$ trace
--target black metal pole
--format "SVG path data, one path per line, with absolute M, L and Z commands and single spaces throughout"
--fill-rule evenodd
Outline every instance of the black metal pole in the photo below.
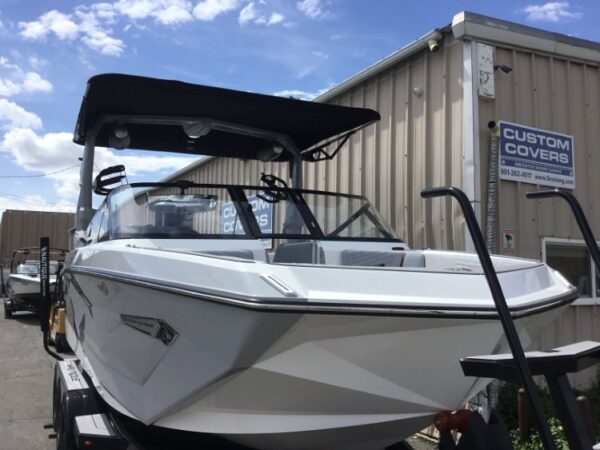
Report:
M 560 197 L 567 201 L 572 210 L 587 246 L 598 271 L 600 271 L 600 250 L 595 239 L 584 213 L 578 201 L 574 195 L 566 191 L 558 189 L 554 189 L 548 190 L 530 192 L 526 194 L 527 198 L 534 199 L 539 198 Z
M 427 198 L 443 196 L 452 196 L 457 200 L 464 214 L 467 226 L 474 244 L 488 284 L 506 337 L 517 366 L 520 376 L 528 397 L 533 414 L 536 418 L 541 440 L 545 450 L 555 450 L 556 448 L 551 436 L 547 421 L 541 403 L 539 393 L 535 384 L 507 304 L 490 256 L 470 202 L 464 192 L 455 187 L 439 187 L 426 189 L 421 192 L 422 197 Z
M 49 321 L 51 301 L 50 292 L 50 252 L 49 237 L 41 237 L 39 254 L 40 260 L 40 297 L 41 295 L 39 310 L 40 326 L 43 336 L 43 345 L 46 352 L 59 361 L 63 360 L 60 356 L 50 350 L 48 344 Z

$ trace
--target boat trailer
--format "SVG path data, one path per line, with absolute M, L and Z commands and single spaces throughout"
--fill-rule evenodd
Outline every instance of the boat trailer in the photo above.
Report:
M 466 195 L 458 187 L 428 188 L 421 193 L 424 198 L 444 196 L 452 196 L 458 201 L 463 212 L 511 350 L 511 354 L 475 356 L 466 357 L 460 361 L 465 376 L 492 378 L 504 381 L 521 383 L 525 388 L 545 450 L 555 450 L 556 446 L 551 437 L 533 376 L 545 376 L 560 419 L 564 427 L 571 450 L 600 450 L 600 443 L 594 446 L 568 381 L 567 374 L 577 372 L 600 363 L 600 343 L 588 341 L 576 343 L 545 352 L 524 352 L 520 342 L 508 307 L 472 207 Z M 204 448 L 243 450 L 240 446 L 215 436 L 177 431 L 171 436 L 168 430 L 142 425 L 113 411 L 101 398 L 76 358 L 64 360 L 48 350 L 58 360 L 55 366 L 53 393 L 53 421 L 51 426 L 56 432 L 57 450 L 89 448 L 101 450 L 123 450 L 127 449 L 152 450 L 164 448 L 194 448 L 199 444 Z M 443 411 L 435 415 L 435 425 L 440 432 L 439 450 L 513 450 L 508 431 L 499 416 L 493 410 L 487 424 L 479 413 L 462 410 L 457 412 Z M 562 197 L 570 205 L 596 266 L 600 268 L 600 252 L 587 221 L 576 198 L 568 192 L 557 189 L 528 193 L 527 198 Z M 41 311 L 41 323 L 48 327 L 49 295 L 46 293 Z M 396 450 L 411 448 L 406 444 L 401 443 L 389 448 Z M 451 433 L 455 429 L 462 434 L 456 442 Z M 181 447 L 173 447 L 174 439 L 182 439 Z

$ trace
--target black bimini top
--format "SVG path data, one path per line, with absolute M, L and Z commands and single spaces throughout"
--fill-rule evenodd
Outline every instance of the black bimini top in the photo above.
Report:
M 73 142 L 84 144 L 88 135 L 101 118 L 113 117 L 99 130 L 94 145 L 109 147 L 109 139 L 114 130 L 114 122 L 120 122 L 126 126 L 131 140 L 126 148 L 187 153 L 260 160 L 259 155 L 274 140 L 259 136 L 213 129 L 205 136 L 193 138 L 185 133 L 180 123 L 167 124 L 154 122 L 115 120 L 113 116 L 129 116 L 191 118 L 219 121 L 287 136 L 301 152 L 331 138 L 340 136 L 379 120 L 379 114 L 372 110 L 339 106 L 192 84 L 176 81 L 118 74 L 103 74 L 91 78 L 81 105 Z M 284 151 L 275 160 L 282 161 L 291 159 L 291 153 Z M 314 152 L 302 152 L 304 160 L 315 160 Z

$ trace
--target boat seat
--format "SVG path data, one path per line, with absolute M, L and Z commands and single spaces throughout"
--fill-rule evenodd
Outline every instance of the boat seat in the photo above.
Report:
M 317 254 L 318 248 L 316 243 L 311 241 L 303 242 L 283 243 L 278 246 L 273 257 L 273 263 L 289 263 L 312 264 L 316 263 L 317 259 Z
M 255 260 L 254 255 L 252 251 L 248 250 L 212 250 L 210 251 L 201 251 L 200 253 L 217 256 L 230 257 L 238 258 L 242 259 Z
M 425 267 L 426 265 L 425 261 L 425 257 L 422 253 L 415 251 L 410 251 L 405 253 L 402 265 L 404 267 Z
M 355 250 L 345 250 L 341 252 L 341 264 L 351 266 L 367 266 L 390 267 L 398 267 L 402 265 L 404 253 L 396 252 L 361 251 Z

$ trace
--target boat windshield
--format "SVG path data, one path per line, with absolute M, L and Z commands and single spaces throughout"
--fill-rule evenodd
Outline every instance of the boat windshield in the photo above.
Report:
M 29 261 L 17 265 L 16 269 L 16 273 L 19 274 L 36 275 L 40 273 L 40 267 L 39 262 L 35 261 Z M 55 274 L 58 269 L 58 262 L 55 261 L 51 261 L 49 271 L 50 274 Z
M 229 227 L 222 226 L 228 214 L 235 214 L 226 206 L 235 205 L 227 189 L 223 187 L 190 187 L 185 189 L 167 186 L 136 186 L 126 185 L 110 193 L 108 201 L 110 218 L 109 225 L 111 239 L 136 238 L 171 238 L 186 239 L 215 236 L 243 237 L 245 233 L 241 225 L 236 223 Z
M 281 239 L 370 240 L 399 240 L 393 230 L 364 197 L 316 191 L 266 187 L 154 183 L 137 183 L 117 188 L 110 193 L 108 199 L 109 219 L 108 227 L 110 239 L 137 238 L 170 238 L 183 239 L 198 238 Z
M 19 264 L 16 269 L 16 273 L 19 274 L 30 274 L 34 275 L 39 273 L 39 264 L 31 263 L 26 263 L 22 264 Z

